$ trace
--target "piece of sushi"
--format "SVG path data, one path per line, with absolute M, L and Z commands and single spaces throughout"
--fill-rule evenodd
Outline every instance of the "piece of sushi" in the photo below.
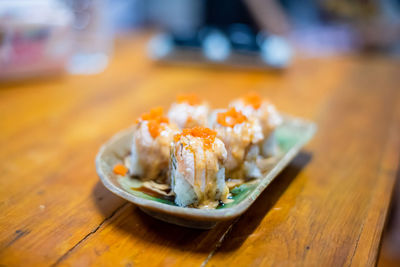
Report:
M 258 169 L 256 163 L 259 152 L 258 144 L 262 141 L 264 137 L 262 132 L 262 128 L 258 120 L 250 117 L 247 117 L 241 112 L 232 107 L 227 110 L 216 110 L 210 118 L 211 127 L 217 132 L 217 135 L 223 142 L 227 151 L 227 159 L 224 166 L 225 166 L 229 178 L 235 179 L 256 178 L 260 177 L 261 173 Z
M 160 182 L 168 182 L 165 174 L 168 170 L 170 155 L 170 144 L 173 140 L 173 136 L 179 131 L 177 126 L 174 124 L 169 122 L 169 119 L 163 115 L 163 109 L 160 107 L 151 109 L 149 113 L 145 113 L 138 119 L 135 131 L 134 132 L 132 145 L 131 149 L 130 172 L 131 175 L 137 176 L 142 180 L 157 180 Z
M 260 143 L 261 153 L 264 157 L 273 156 L 278 153 L 278 148 L 275 136 L 275 131 L 278 126 L 282 124 L 282 118 L 278 111 L 276 110 L 275 106 L 265 99 L 262 99 L 259 95 L 254 93 L 249 94 L 244 96 L 231 102 L 229 106 L 233 107 L 237 110 L 241 111 L 244 115 L 248 117 L 252 117 L 258 119 L 260 123 L 264 137 L 264 141 Z
M 229 193 L 229 190 L 225 183 L 225 170 L 223 166 L 227 157 L 227 153 L 223 143 L 220 139 L 216 137 L 217 133 L 209 128 L 200 127 L 196 127 L 191 129 L 184 129 L 182 133 L 178 134 L 174 137 L 174 141 L 171 147 L 171 162 L 170 167 L 171 187 L 175 195 L 175 203 L 180 206 L 190 206 L 204 208 L 214 208 L 218 205 L 219 201 L 225 201 Z
M 170 109 L 168 113 L 168 118 L 173 122 L 177 124 L 181 129 L 188 128 L 192 128 L 198 126 L 207 126 L 207 120 L 209 112 L 209 107 L 207 103 L 201 100 L 197 95 L 193 94 L 189 94 L 185 95 L 178 95 L 176 102 L 172 104 Z

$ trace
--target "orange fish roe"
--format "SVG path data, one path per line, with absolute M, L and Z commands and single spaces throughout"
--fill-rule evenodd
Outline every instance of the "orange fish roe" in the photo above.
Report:
M 217 115 L 217 122 L 222 125 L 224 126 L 233 127 L 237 124 L 243 123 L 243 122 L 247 120 L 246 116 L 244 115 L 239 111 L 238 111 L 234 108 L 230 108 L 228 111 L 219 113 Z
M 262 100 L 260 96 L 261 95 L 259 95 L 255 93 L 250 93 L 243 97 L 243 101 L 248 105 L 254 106 L 253 107 L 254 109 L 258 109 L 261 105 L 262 104 Z
M 125 176 L 127 174 L 128 170 L 124 165 L 120 164 L 116 164 L 113 169 L 113 172 L 118 175 Z
M 156 121 L 151 120 L 153 121 L 148 121 L 148 129 L 150 134 L 153 138 L 154 139 L 160 135 L 161 129 L 161 125 Z
M 149 113 L 145 113 L 141 115 L 140 119 L 143 120 L 154 120 L 163 116 L 163 108 L 161 107 L 154 107 L 156 108 L 152 108 Z
M 193 127 L 195 128 L 187 129 L 183 129 L 182 133 L 174 135 L 174 141 L 177 142 L 181 139 L 182 136 L 192 135 L 190 136 L 201 138 L 203 142 L 204 146 L 204 148 L 209 149 L 211 148 L 213 143 L 214 143 L 217 133 L 213 130 L 208 128 L 202 127 Z
M 177 96 L 177 102 L 180 103 L 184 103 L 184 102 L 188 103 L 188 104 L 193 106 L 195 105 L 199 105 L 201 102 L 200 98 L 195 94 L 182 94 Z
M 161 124 L 165 123 L 169 123 L 169 119 L 167 117 L 163 116 L 163 108 L 161 107 L 157 107 L 152 109 L 151 109 L 149 113 L 144 113 L 140 118 L 138 121 L 142 120 L 144 121 L 148 121 L 148 127 L 150 135 L 154 138 L 159 137 L 161 130 L 162 132 L 162 128 Z

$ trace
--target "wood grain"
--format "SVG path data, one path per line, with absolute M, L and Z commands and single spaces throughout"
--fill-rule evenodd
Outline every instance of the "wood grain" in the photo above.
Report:
M 398 164 L 399 139 L 398 130 L 398 118 L 394 119 L 392 114 L 398 114 L 399 93 L 390 82 L 388 78 L 395 75 L 395 69 L 385 68 L 365 64 L 355 71 L 351 72 L 328 102 L 319 123 L 320 129 L 315 141 L 309 146 L 313 153 L 313 161 L 307 165 L 274 206 L 265 210 L 263 200 L 258 201 L 247 214 L 240 219 L 220 249 L 209 262 L 210 266 L 226 263 L 255 266 L 292 265 L 299 265 L 309 266 L 315 264 L 333 266 L 370 266 L 375 264 L 387 207 L 381 206 L 389 202 Z M 298 183 L 306 184 L 300 192 Z M 249 232 L 244 233 L 243 228 L 251 228 Z M 288 207 L 292 202 L 295 195 L 295 205 Z M 261 217 L 261 221 L 253 220 Z M 297 189 L 296 193 L 290 192 Z
M 143 52 L 147 34 L 140 35 L 119 40 L 114 59 L 105 73 L 93 76 L 62 76 L 40 81 L 1 85 L 0 96 L 0 265 L 15 266 L 71 265 L 76 266 L 98 265 L 149 266 L 251 265 L 333 265 L 374 265 L 387 212 L 399 159 L 400 106 L 398 62 L 382 57 L 351 56 L 322 59 L 298 59 L 290 69 L 281 73 L 276 72 L 160 65 L 151 63 Z M 234 222 L 226 222 L 209 231 L 187 229 L 160 222 L 142 213 L 139 209 L 108 192 L 99 182 L 94 169 L 94 157 L 100 145 L 116 132 L 131 125 L 139 114 L 156 105 L 167 107 L 179 92 L 194 92 L 208 99 L 214 107 L 224 107 L 231 99 L 252 89 L 271 99 L 282 111 L 318 121 L 319 130 L 315 139 L 270 186 L 244 216 Z

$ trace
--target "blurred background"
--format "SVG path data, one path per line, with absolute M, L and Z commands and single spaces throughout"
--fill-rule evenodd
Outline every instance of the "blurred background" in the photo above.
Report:
M 201 65 L 205 68 L 211 65 L 221 68 L 247 68 L 265 71 L 277 70 L 276 76 L 293 66 L 293 62 L 298 58 L 329 57 L 346 54 L 380 53 L 395 60 L 400 59 L 400 0 L 283 0 L 277 1 L 269 0 L 91 0 L 0 0 L 0 83 L 23 80 L 33 78 L 66 75 L 101 75 L 111 63 L 118 48 L 115 44 L 118 39 L 144 32 L 149 36 L 146 47 L 143 51 L 153 63 Z M 382 248 L 379 266 L 400 266 L 400 204 L 398 198 L 394 203 Z
M 19 79 L 31 76 L 46 75 L 65 71 L 72 74 L 91 74 L 103 72 L 112 58 L 114 37 L 146 29 L 152 29 L 154 34 L 148 45 L 148 56 L 155 60 L 166 62 L 183 62 L 191 64 L 210 64 L 228 66 L 283 69 L 289 67 L 294 57 L 326 57 L 339 54 L 364 51 L 379 51 L 398 58 L 400 47 L 400 0 L 355 0 L 351 1 L 339 0 L 306 0 L 301 2 L 292 0 L 222 0 L 218 1 L 202 0 L 113 0 L 22 0 L 18 1 L 4 0 L 0 2 L 0 79 Z

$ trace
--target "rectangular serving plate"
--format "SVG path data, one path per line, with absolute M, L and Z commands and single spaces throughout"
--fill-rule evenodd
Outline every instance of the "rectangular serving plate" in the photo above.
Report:
M 209 229 L 213 227 L 220 221 L 229 220 L 239 216 L 244 213 L 263 191 L 273 180 L 289 163 L 298 153 L 303 146 L 312 138 L 316 131 L 316 125 L 310 121 L 286 115 L 283 115 L 283 123 L 276 130 L 276 137 L 280 152 L 276 157 L 275 162 L 267 172 L 265 172 L 264 177 L 250 184 L 245 184 L 237 187 L 232 190 L 234 202 L 215 209 L 203 209 L 180 207 L 171 202 L 151 196 L 141 192 L 130 189 L 129 177 L 122 177 L 113 173 L 113 168 L 115 164 L 122 163 L 130 151 L 134 128 L 132 127 L 117 134 L 101 147 L 96 158 L 96 170 L 101 180 L 105 187 L 115 194 L 133 203 L 146 213 L 158 219 L 178 225 L 192 228 Z M 120 179 L 129 179 L 124 181 Z

